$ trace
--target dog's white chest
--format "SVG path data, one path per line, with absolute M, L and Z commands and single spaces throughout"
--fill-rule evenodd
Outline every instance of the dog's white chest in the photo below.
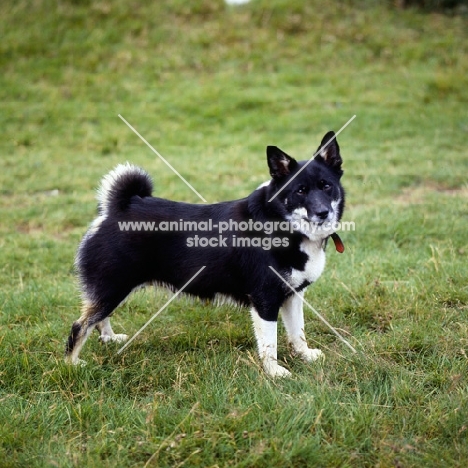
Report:
M 321 242 L 319 243 L 310 240 L 306 240 L 300 245 L 300 250 L 308 255 L 308 259 L 305 266 L 304 270 L 300 270 L 292 269 L 291 275 L 289 281 L 289 283 L 292 287 L 297 288 L 305 282 L 311 283 L 316 281 L 319 278 L 323 271 L 325 266 L 325 253 L 322 247 Z

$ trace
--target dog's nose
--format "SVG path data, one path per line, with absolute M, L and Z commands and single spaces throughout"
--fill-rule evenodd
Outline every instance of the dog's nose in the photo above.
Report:
M 321 211 L 316 213 L 316 216 L 322 220 L 324 220 L 328 217 L 329 213 L 329 210 L 325 209 L 324 209 Z

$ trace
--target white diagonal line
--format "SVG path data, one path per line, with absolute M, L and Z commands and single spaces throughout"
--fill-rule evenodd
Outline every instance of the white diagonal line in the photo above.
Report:
M 292 292 L 298 296 L 301 300 L 304 303 L 316 314 L 323 323 L 325 323 L 339 339 L 355 353 L 357 353 L 356 349 L 328 322 L 320 313 L 299 294 L 272 266 L 268 267 L 290 288 Z
M 267 201 L 270 202 L 279 195 L 280 192 L 286 187 L 305 169 L 319 153 L 329 145 L 356 117 L 355 115 L 349 119 L 347 123 L 322 147 L 313 155 L 307 163 L 302 166 L 300 170 L 292 177 Z
M 118 116 L 137 136 L 157 155 L 176 175 L 196 194 L 203 202 L 207 203 L 207 201 L 188 181 L 168 162 L 149 142 L 130 124 L 128 122 L 124 117 L 118 114 Z
M 190 278 L 185 285 L 180 288 L 151 318 L 146 322 L 144 326 L 139 329 L 133 336 L 123 347 L 118 350 L 117 354 L 120 354 L 124 349 L 128 347 L 133 340 L 157 317 L 179 294 L 183 292 L 183 291 L 201 272 L 207 266 L 202 266 L 197 272 L 197 273 Z

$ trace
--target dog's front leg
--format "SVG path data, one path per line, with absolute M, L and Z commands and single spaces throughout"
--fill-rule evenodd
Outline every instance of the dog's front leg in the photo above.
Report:
M 291 375 L 289 371 L 277 363 L 277 320 L 271 321 L 262 319 L 256 309 L 252 307 L 251 314 L 260 358 L 264 369 L 267 374 L 272 377 L 286 377 Z
M 324 356 L 321 350 L 308 348 L 304 330 L 304 324 L 303 303 L 301 299 L 304 294 L 303 290 L 299 293 L 300 297 L 296 294 L 291 295 L 285 302 L 281 310 L 282 317 L 288 337 L 288 339 L 293 348 L 294 352 L 301 356 L 305 361 L 311 362 L 323 357 Z

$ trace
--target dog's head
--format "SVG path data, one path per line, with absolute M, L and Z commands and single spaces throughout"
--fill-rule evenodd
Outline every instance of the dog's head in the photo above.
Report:
M 267 146 L 267 159 L 272 179 L 267 187 L 270 203 L 274 204 L 274 211 L 284 219 L 289 220 L 293 225 L 294 230 L 302 233 L 311 239 L 327 237 L 336 230 L 336 226 L 340 219 L 344 208 L 344 191 L 340 183 L 340 179 L 343 173 L 340 151 L 334 132 L 330 131 L 324 136 L 313 160 L 302 161 L 298 162 L 276 146 Z

